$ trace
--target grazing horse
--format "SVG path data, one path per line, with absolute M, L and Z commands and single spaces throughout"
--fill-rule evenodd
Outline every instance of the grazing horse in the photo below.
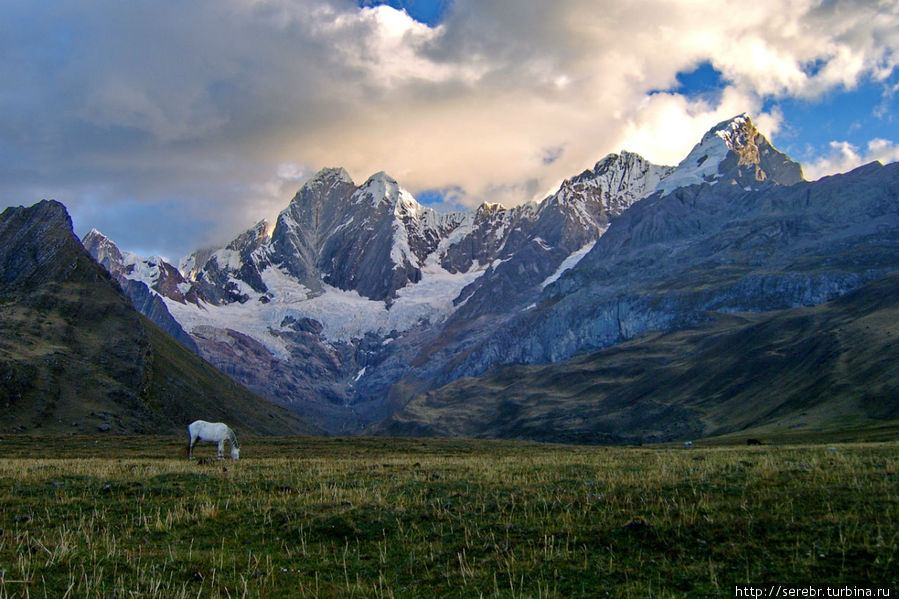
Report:
M 195 443 L 199 440 L 216 443 L 218 444 L 217 451 L 217 455 L 218 459 L 222 459 L 224 442 L 229 441 L 231 448 L 230 452 L 232 460 L 238 460 L 240 448 L 234 431 L 224 423 L 212 423 L 201 420 L 197 420 L 188 426 L 189 443 L 188 446 L 188 458 L 192 460 L 192 449 Z

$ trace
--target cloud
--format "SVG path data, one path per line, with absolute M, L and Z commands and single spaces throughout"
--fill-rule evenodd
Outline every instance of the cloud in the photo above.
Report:
M 871 162 L 878 161 L 884 164 L 899 161 L 899 145 L 891 141 L 879 138 L 875 138 L 869 142 L 864 150 L 846 141 L 833 141 L 829 144 L 830 152 L 819 159 L 804 166 L 806 177 L 810 180 L 815 180 L 824 176 L 848 171 L 860 166 Z
M 412 191 L 454 188 L 453 203 L 501 201 L 511 204 L 539 198 L 556 183 L 590 166 L 609 152 L 630 149 L 660 163 L 677 163 L 706 129 L 723 119 L 748 110 L 767 133 L 775 135 L 783 123 L 777 109 L 762 111 L 772 98 L 801 98 L 811 102 L 832 90 L 849 89 L 867 79 L 887 82 L 899 62 L 899 9 L 891 3 L 803 0 L 705 3 L 688 0 L 598 1 L 454 0 L 440 25 L 431 27 L 387 6 L 361 8 L 348 0 L 220 0 L 216 2 L 169 2 L 102 0 L 59 0 L 50 8 L 22 0 L 6 0 L 0 8 L 7 35 L 0 36 L 0 112 L 0 191 L 7 202 L 27 203 L 51 196 L 68 203 L 78 225 L 86 230 L 98 213 L 114 228 L 116 211 L 134 215 L 136 206 L 166 205 L 159 218 L 201 221 L 175 240 L 178 224 L 166 224 L 173 236 L 160 251 L 171 255 L 223 239 L 284 207 L 304 177 L 325 166 L 345 166 L 358 182 L 384 169 Z M 710 63 L 721 75 L 722 93 L 692 99 L 677 89 L 677 74 Z M 138 237 L 130 224 L 104 231 L 125 246 L 151 243 L 148 233 Z M 149 225 L 154 210 L 146 209 L 141 219 Z
M 710 126 L 744 112 L 751 114 L 756 125 L 769 139 L 779 131 L 782 116 L 778 110 L 763 112 L 761 99 L 753 94 L 742 93 L 733 87 L 726 87 L 719 101 L 713 105 L 702 99 L 693 100 L 676 93 L 656 93 L 645 98 L 632 118 L 627 121 L 623 136 L 626 149 L 640 154 L 658 163 L 675 165 L 686 156 L 692 144 L 698 142 Z

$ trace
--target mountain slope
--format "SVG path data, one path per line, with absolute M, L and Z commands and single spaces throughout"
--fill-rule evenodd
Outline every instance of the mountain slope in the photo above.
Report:
M 765 311 L 820 304 L 899 269 L 899 165 L 872 164 L 847 174 L 788 186 L 765 183 L 748 190 L 736 185 L 694 185 L 665 195 L 657 194 L 638 203 L 613 222 L 590 252 L 549 286 L 529 305 L 508 316 L 489 332 L 467 329 L 475 344 L 433 347 L 417 365 L 416 379 L 425 384 L 437 380 L 438 386 L 460 377 L 478 375 L 500 364 L 553 362 L 620 343 L 651 330 L 670 330 L 694 325 L 719 312 Z
M 298 417 L 251 394 L 185 349 L 136 312 L 110 275 L 90 257 L 73 233 L 70 219 L 61 203 L 45 201 L 28 208 L 7 208 L 0 216 L 0 406 L 4 417 L 0 429 L 6 432 L 87 432 L 99 430 L 118 432 L 182 432 L 185 425 L 196 418 L 226 419 L 245 432 L 257 434 L 281 434 L 316 431 Z
M 837 431 L 891 422 L 899 426 L 899 275 L 894 274 L 869 284 L 852 293 L 823 305 L 763 313 L 721 315 L 698 327 L 667 333 L 651 333 L 603 351 L 544 366 L 509 366 L 482 377 L 461 379 L 434 391 L 415 396 L 390 419 L 372 428 L 371 433 L 391 435 L 526 439 L 586 443 L 623 443 L 683 440 L 742 431 L 760 435 L 797 431 Z
M 82 244 L 89 254 L 112 275 L 137 310 L 194 353 L 199 353 L 196 344 L 169 312 L 162 297 L 178 295 L 184 299 L 182 292 L 185 282 L 179 271 L 159 257 L 154 257 L 146 260 L 129 253 L 123 254 L 114 243 L 94 228 L 82 240 Z

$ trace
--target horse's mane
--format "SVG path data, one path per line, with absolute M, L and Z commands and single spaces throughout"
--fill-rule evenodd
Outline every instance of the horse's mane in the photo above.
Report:
M 229 427 L 227 428 L 230 442 L 232 446 L 238 449 L 240 449 L 240 447 L 236 437 L 236 435 L 233 430 Z

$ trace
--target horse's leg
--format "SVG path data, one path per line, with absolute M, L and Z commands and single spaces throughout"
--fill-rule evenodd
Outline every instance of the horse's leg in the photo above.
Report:
M 194 444 L 196 439 L 193 435 L 189 433 L 188 448 L 188 459 L 191 460 L 192 458 L 192 448 Z
M 219 460 L 223 459 L 223 452 L 224 440 L 218 442 L 218 446 L 217 457 Z

